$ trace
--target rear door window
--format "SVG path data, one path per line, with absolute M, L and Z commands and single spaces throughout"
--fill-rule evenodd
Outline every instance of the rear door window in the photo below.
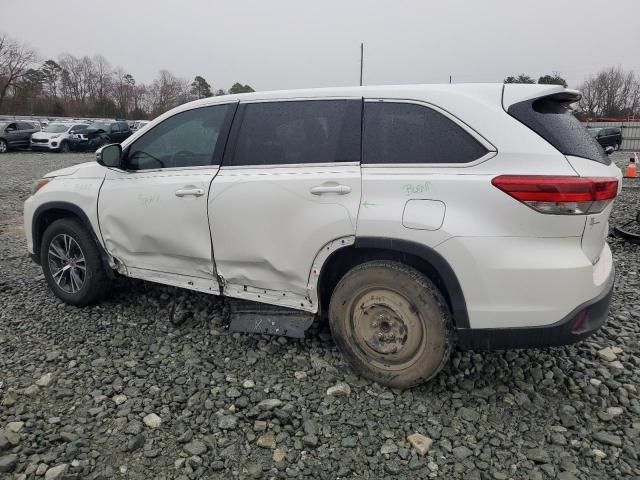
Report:
M 360 162 L 361 100 L 306 100 L 251 103 L 244 105 L 244 110 L 239 121 L 236 144 L 225 157 L 224 165 L 258 165 L 301 164 L 335 162 Z
M 486 148 L 460 126 L 444 115 L 429 107 L 417 104 L 380 101 L 382 102 L 365 102 L 364 118 L 363 163 L 374 164 L 400 164 L 421 163 L 430 164 L 453 163 L 457 164 L 472 162 L 484 156 L 487 152 Z
M 561 94 L 516 103 L 510 106 L 507 111 L 512 116 L 538 134 L 563 154 L 589 159 L 608 165 L 612 162 L 600 145 L 574 115 L 571 111 L 569 101 Z M 604 129 L 599 132 L 599 138 L 609 135 L 609 129 Z

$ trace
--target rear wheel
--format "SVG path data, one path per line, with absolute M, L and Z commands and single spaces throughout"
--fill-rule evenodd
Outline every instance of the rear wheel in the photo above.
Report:
M 620 144 L 619 143 L 615 143 L 614 146 L 614 150 L 618 151 L 620 147 Z
M 352 366 L 363 376 L 392 387 L 406 388 L 428 380 L 436 375 L 448 360 L 452 343 L 450 326 L 451 317 L 444 297 L 428 278 L 414 269 L 403 264 L 389 261 L 371 261 L 355 267 L 342 278 L 333 293 L 329 309 L 329 320 L 335 342 Z
M 111 284 L 101 258 L 99 249 L 91 235 L 79 221 L 74 219 L 60 219 L 53 222 L 44 232 L 40 252 L 40 257 L 44 275 L 47 282 L 55 295 L 67 303 L 78 306 L 82 306 L 93 303 L 104 297 L 110 290 Z
M 0 139 L 0 154 L 2 153 L 6 153 L 8 149 L 8 146 L 6 140 L 2 139 Z

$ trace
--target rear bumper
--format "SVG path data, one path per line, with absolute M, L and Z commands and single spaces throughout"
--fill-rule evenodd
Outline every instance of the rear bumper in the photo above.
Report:
M 502 328 L 474 329 L 458 329 L 459 345 L 464 349 L 492 351 L 497 350 L 551 347 L 571 344 L 581 340 L 595 333 L 606 321 L 613 291 L 615 276 L 613 267 L 606 286 L 599 295 L 578 306 L 570 313 L 559 321 L 549 325 L 530 327 Z

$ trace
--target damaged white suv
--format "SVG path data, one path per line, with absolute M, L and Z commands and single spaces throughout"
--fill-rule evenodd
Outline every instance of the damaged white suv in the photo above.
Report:
M 609 211 L 621 185 L 621 172 L 570 112 L 569 105 L 579 99 L 578 92 L 548 85 L 460 84 L 340 88 L 243 94 L 198 100 L 169 111 L 119 145 L 109 145 L 97 152 L 97 162 L 73 166 L 50 174 L 38 181 L 23 211 L 29 249 L 54 293 L 69 304 L 86 305 L 105 296 L 114 273 L 242 300 L 255 307 L 239 330 L 301 335 L 313 316 L 327 314 L 338 347 L 359 373 L 390 386 L 407 387 L 433 377 L 444 364 L 455 341 L 463 348 L 488 349 L 540 347 L 572 343 L 596 331 L 606 320 L 615 276 L 607 240 Z

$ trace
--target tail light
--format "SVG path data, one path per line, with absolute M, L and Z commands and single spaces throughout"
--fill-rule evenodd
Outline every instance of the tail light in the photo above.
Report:
M 618 188 L 618 182 L 617 178 L 603 177 L 540 176 L 514 175 L 504 175 L 493 178 L 492 184 L 515 199 L 541 213 L 570 215 L 593 214 L 602 212 L 616 197 Z

